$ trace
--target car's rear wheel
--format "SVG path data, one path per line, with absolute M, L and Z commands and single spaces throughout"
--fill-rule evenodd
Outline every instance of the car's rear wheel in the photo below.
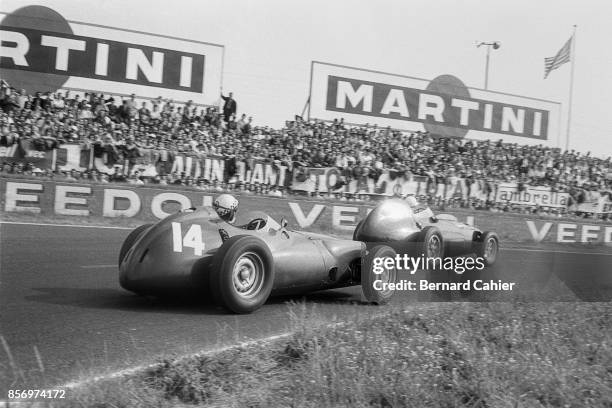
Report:
M 127 253 L 143 232 L 154 224 L 145 224 L 136 228 L 132 231 L 130 233 L 124 241 L 121 247 L 118 259 L 118 264 L 121 265 Z
M 237 313 L 250 313 L 260 308 L 267 300 L 272 290 L 274 278 L 274 270 L 272 254 L 266 244 L 260 239 L 254 236 L 243 235 L 235 236 L 224 242 L 215 255 L 211 264 L 210 279 L 210 288 L 215 303 Z
M 453 277 L 450 271 L 444 269 L 445 243 L 439 229 L 435 226 L 428 226 L 422 229 L 417 239 L 420 246 L 415 255 L 417 257 L 423 256 L 425 264 L 422 269 L 427 271 L 427 281 L 434 283 L 439 283 L 450 282 Z M 450 292 L 445 290 L 434 290 L 427 292 L 432 298 L 432 300 L 445 301 L 450 300 Z
M 476 238 L 475 247 L 475 251 L 477 256 L 483 258 L 485 266 L 491 266 L 495 263 L 498 256 L 499 248 L 499 239 L 496 233 L 492 232 L 484 232 Z
M 391 247 L 384 245 L 377 245 L 367 251 L 366 255 L 363 260 L 361 270 L 361 284 L 363 293 L 366 300 L 371 303 L 378 304 L 385 304 L 394 296 L 395 290 L 389 289 L 388 284 L 397 282 L 397 270 L 394 264 L 392 268 L 387 268 L 381 265 L 382 261 L 374 261 L 378 259 L 392 258 L 395 262 L 396 252 Z M 379 273 L 375 273 L 379 268 L 383 269 Z M 376 283 L 377 289 L 375 286 L 375 281 L 381 281 Z

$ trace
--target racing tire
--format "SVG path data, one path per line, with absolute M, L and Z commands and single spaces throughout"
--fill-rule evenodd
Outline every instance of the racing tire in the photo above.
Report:
M 425 267 L 422 269 L 428 273 L 427 280 L 434 283 L 443 282 L 449 282 L 452 277 L 451 272 L 445 270 L 443 267 L 445 252 L 444 241 L 440 230 L 435 226 L 427 226 L 421 230 L 417 239 L 418 245 L 416 253 L 416 257 L 424 256 L 425 262 L 429 265 L 428 259 L 433 259 L 433 264 L 430 268 Z M 438 290 L 434 291 L 430 291 L 431 300 L 438 301 L 446 301 L 450 300 L 450 292 L 443 290 Z
M 496 262 L 499 250 L 499 238 L 497 234 L 493 232 L 485 231 L 477 236 L 475 240 L 474 248 L 477 256 L 483 258 L 485 266 L 492 266 Z
M 390 269 L 385 269 L 382 273 L 378 274 L 374 273 L 374 259 L 379 258 L 384 258 L 389 257 L 395 259 L 396 253 L 394 249 L 385 245 L 377 245 L 372 248 L 367 250 L 366 254 L 362 262 L 361 271 L 361 283 L 362 291 L 367 302 L 380 305 L 388 303 L 395 294 L 395 290 L 378 290 L 374 288 L 375 281 L 381 281 L 384 283 L 396 283 L 398 274 L 395 266 Z
M 209 281 L 211 294 L 215 303 L 235 313 L 242 314 L 253 312 L 261 307 L 267 300 L 272 290 L 275 276 L 273 257 L 267 245 L 258 237 L 247 235 L 233 236 L 221 246 L 214 256 L 212 261 Z
M 444 254 L 445 250 L 443 237 L 439 229 L 434 226 L 428 226 L 422 229 L 417 239 L 420 245 L 420 252 L 417 252 L 417 256 L 423 255 L 427 258 L 444 258 Z
M 144 231 L 154 224 L 145 224 L 138 227 L 131 231 L 124 241 L 121 247 L 119 254 L 118 261 L 118 265 L 120 266 L 124 259 L 126 254 Z

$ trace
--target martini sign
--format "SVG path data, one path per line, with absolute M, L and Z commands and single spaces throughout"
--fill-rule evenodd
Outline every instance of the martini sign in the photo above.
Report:
M 368 123 L 415 131 L 424 130 L 437 135 L 478 139 L 504 140 L 511 143 L 557 145 L 560 104 L 555 102 L 466 87 L 459 79 L 451 75 L 442 75 L 431 81 L 409 77 L 330 64 L 312 62 L 311 100 L 311 117 L 326 120 L 342 117 L 346 122 L 358 124 Z
M 218 45 L 131 30 L 118 29 L 101 25 L 69 21 L 51 8 L 40 6 L 27 6 L 5 15 L 0 23 L 0 77 L 12 86 L 29 92 L 46 91 L 54 92 L 59 89 L 89 90 L 112 94 L 135 94 L 141 97 L 155 98 L 160 95 L 181 101 L 191 100 L 203 104 L 213 104 L 217 101 L 220 90 L 223 47 Z

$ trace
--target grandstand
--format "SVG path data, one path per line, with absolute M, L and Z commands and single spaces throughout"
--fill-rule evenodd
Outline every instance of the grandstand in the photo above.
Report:
M 2 176 L 22 176 L 94 183 L 121 182 L 137 185 L 152 184 L 169 184 L 210 191 L 236 190 L 277 196 L 304 193 L 317 197 L 351 199 L 363 198 L 372 199 L 393 193 L 380 181 L 401 178 L 419 181 L 418 195 L 436 205 L 458 206 L 506 211 L 587 214 L 582 203 L 609 202 L 612 188 L 612 163 L 610 158 L 600 159 L 584 153 L 539 145 L 531 146 L 487 140 L 479 141 L 434 136 L 426 132 L 407 132 L 374 126 L 346 125 L 342 119 L 326 122 L 314 120 L 307 121 L 298 116 L 280 129 L 258 126 L 245 113 L 225 118 L 217 108 L 166 100 L 138 101 L 134 95 L 118 100 L 111 96 L 92 92 L 81 94 L 69 91 L 28 94 L 2 81 L 0 156 Z M 522 204 L 509 200 L 501 201 L 496 193 L 504 183 L 517 185 L 517 195 L 529 188 L 546 188 L 550 194 L 563 193 L 562 205 Z M 323 174 L 322 169 L 334 169 L 333 185 L 324 186 L 316 175 Z M 608 206 L 596 216 L 608 218 Z M 310 188 L 298 187 L 310 178 Z M 264 173 L 255 177 L 257 163 Z M 454 191 L 459 179 L 462 192 Z M 453 186 L 450 193 L 447 187 L 440 192 L 439 186 Z

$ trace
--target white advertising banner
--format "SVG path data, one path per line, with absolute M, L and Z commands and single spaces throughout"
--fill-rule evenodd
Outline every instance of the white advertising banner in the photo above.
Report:
M 549 207 L 567 207 L 569 198 L 569 194 L 565 192 L 553 192 L 550 187 L 542 186 L 532 186 L 526 185 L 520 192 L 517 183 L 500 183 L 497 187 L 496 197 L 495 201 L 499 203 L 506 203 L 522 205 Z
M 413 131 L 428 131 L 436 135 L 482 140 L 503 140 L 510 143 L 531 144 L 541 144 L 549 146 L 559 146 L 560 103 L 550 101 L 467 87 L 457 78 L 451 75 L 441 75 L 431 81 L 412 77 L 313 61 L 311 69 L 310 117 L 323 120 L 342 118 L 348 123 L 359 124 L 376 124 L 380 126 Z
M 100 24 L 69 21 L 56 11 L 44 6 L 27 6 L 4 14 L 0 26 L 0 34 L 3 43 L 0 49 L 0 76 L 15 88 L 22 88 L 29 92 L 44 91 L 54 92 L 59 89 L 94 91 L 118 95 L 132 94 L 146 98 L 155 98 L 161 95 L 166 99 L 181 101 L 191 100 L 199 104 L 213 105 L 218 101 L 221 87 L 224 46 L 199 41 L 112 27 Z

